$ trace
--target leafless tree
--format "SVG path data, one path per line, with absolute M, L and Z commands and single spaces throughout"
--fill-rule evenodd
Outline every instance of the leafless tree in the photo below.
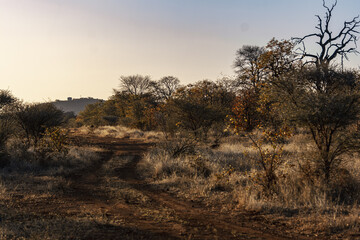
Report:
M 295 38 L 296 42 L 301 45 L 298 52 L 307 65 L 287 73 L 280 78 L 275 92 L 282 102 L 289 121 L 296 122 L 301 126 L 307 128 L 316 146 L 316 156 L 312 160 L 318 170 L 323 173 L 323 178 L 327 184 L 331 183 L 336 175 L 339 168 L 344 161 L 344 156 L 348 155 L 354 151 L 358 151 L 360 143 L 359 133 L 353 129 L 360 116 L 360 101 L 358 72 L 342 69 L 331 63 L 338 57 L 345 57 L 349 54 L 357 53 L 356 44 L 359 34 L 358 29 L 360 25 L 359 17 L 355 17 L 349 21 L 345 21 L 340 31 L 336 32 L 331 30 L 333 13 L 337 0 L 329 8 L 323 0 L 323 6 L 327 12 L 324 17 L 317 16 L 316 32 L 300 38 Z M 310 52 L 304 44 L 313 40 L 320 48 L 320 52 Z
M 173 93 L 179 88 L 180 84 L 180 82 L 178 78 L 171 76 L 166 76 L 162 78 L 157 82 L 155 82 L 153 86 L 154 88 L 154 90 L 160 99 L 166 100 L 170 99 Z
M 129 76 L 121 76 L 119 80 L 120 80 L 120 86 L 121 90 L 129 93 L 135 95 L 140 95 L 144 94 L 150 90 L 151 85 L 151 81 L 149 76 L 133 75 Z
M 231 93 L 237 93 L 237 92 L 239 89 L 238 83 L 235 77 L 225 76 L 216 81 L 216 83 L 217 85 L 222 87 L 223 88 L 227 91 Z
M 356 49 L 356 43 L 358 39 L 357 33 L 359 33 L 358 28 L 360 25 L 359 16 L 354 17 L 351 21 L 344 21 L 343 26 L 340 31 L 335 33 L 330 29 L 333 11 L 338 2 L 336 0 L 330 7 L 326 5 L 325 0 L 323 0 L 323 6 L 326 10 L 325 16 L 323 18 L 318 15 L 316 15 L 318 22 L 316 26 L 317 32 L 309 34 L 301 38 L 293 38 L 297 44 L 301 46 L 297 49 L 302 59 L 306 59 L 311 58 L 305 63 L 312 63 L 316 64 L 317 68 L 328 69 L 330 62 L 339 56 L 347 58 L 347 54 L 352 53 L 359 53 Z M 320 53 L 315 54 L 307 51 L 305 41 L 311 38 L 316 38 L 316 44 L 321 48 Z

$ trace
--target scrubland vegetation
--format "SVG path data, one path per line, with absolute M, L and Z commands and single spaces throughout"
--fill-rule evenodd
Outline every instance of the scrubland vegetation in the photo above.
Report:
M 337 232 L 339 228 L 359 231 L 359 143 L 359 71 L 354 69 L 346 69 L 337 61 L 356 51 L 357 30 L 360 22 L 356 18 L 344 23 L 344 27 L 336 33 L 329 29 L 334 5 L 329 7 L 324 4 L 326 14 L 324 18 L 318 17 L 317 32 L 291 41 L 271 39 L 266 47 L 244 46 L 238 50 L 234 66 L 237 74 L 236 79 L 224 78 L 214 82 L 206 80 L 184 86 L 175 77 L 166 77 L 154 82 L 147 76 L 122 76 L 120 88 L 106 103 L 89 106 L 77 119 L 83 123 L 95 125 L 120 124 L 145 130 L 157 130 L 163 132 L 164 139 L 145 155 L 139 167 L 142 174 L 150 179 L 156 187 L 171 189 L 180 195 L 232 209 L 241 208 L 252 209 L 291 216 L 304 224 L 304 228 L 315 226 L 320 230 Z M 309 52 L 306 47 L 313 39 L 319 47 L 320 52 Z
M 97 161 L 99 157 L 92 148 L 75 147 L 69 139 L 69 127 L 76 128 L 77 133 L 124 139 L 144 139 L 155 144 L 143 157 L 137 167 L 139 175 L 154 187 L 178 196 L 228 213 L 239 214 L 245 210 L 265 214 L 270 222 L 280 222 L 300 233 L 338 235 L 360 232 L 360 155 L 359 121 L 360 111 L 359 70 L 345 69 L 336 60 L 354 52 L 359 23 L 358 18 L 346 22 L 340 32 L 334 34 L 329 29 L 333 8 L 324 5 L 326 12 L 325 19 L 320 18 L 317 27 L 318 32 L 291 41 L 271 39 L 266 47 L 244 46 L 237 51 L 235 63 L 236 77 L 221 79 L 215 82 L 207 80 L 183 86 L 176 77 L 168 76 L 154 82 L 147 75 L 120 76 L 120 87 L 107 101 L 90 105 L 74 119 L 67 119 L 63 113 L 50 104 L 24 104 L 15 99 L 9 92 L 2 91 L 0 97 L 1 110 L 0 121 L 1 180 L 0 192 L 2 204 L 10 204 L 15 189 L 33 194 L 53 195 L 67 184 L 64 177 Z M 0 228 L 1 237 L 17 236 L 30 237 L 25 235 L 16 235 L 12 225 L 6 225 L 6 229 Z M 306 45 L 313 37 L 320 48 L 320 53 L 307 52 Z M 1 221 L 6 221 L 6 213 L 1 213 Z M 36 185 L 36 181 L 44 181 L 48 184 Z
M 71 146 L 67 131 L 63 126 L 63 113 L 50 104 L 36 104 L 26 105 L 19 102 L 8 92 L 2 90 L 1 95 L 2 104 L 1 115 L 1 127 L 0 131 L 2 136 L 0 150 L 0 183 L 1 188 L 0 199 L 1 208 L 0 213 L 0 239 L 59 239 L 62 234 L 67 235 L 77 231 L 81 224 L 72 222 L 54 214 L 52 218 L 42 217 L 40 211 L 45 208 L 46 204 L 41 205 L 41 201 L 48 202 L 62 194 L 69 183 L 68 176 L 92 165 L 100 159 L 93 149 Z M 26 211 L 20 210 L 19 202 L 29 205 Z M 67 229 L 65 233 L 60 233 L 63 228 Z

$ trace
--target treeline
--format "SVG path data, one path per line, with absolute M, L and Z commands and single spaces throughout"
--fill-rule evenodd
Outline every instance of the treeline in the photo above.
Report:
M 359 22 L 356 18 L 344 23 L 344 27 L 336 35 L 330 29 L 333 8 L 326 8 L 327 14 L 324 19 L 319 19 L 318 32 L 304 37 L 291 40 L 280 40 L 272 39 L 265 47 L 253 46 L 244 46 L 237 51 L 234 65 L 237 76 L 232 79 L 228 78 L 215 81 L 204 80 L 193 84 L 182 86 L 177 78 L 169 76 L 153 82 L 150 77 L 137 75 L 120 77 L 120 87 L 108 101 L 90 105 L 78 116 L 77 121 L 89 125 L 120 124 L 145 130 L 161 130 L 167 134 L 173 135 L 178 132 L 190 133 L 197 141 L 208 139 L 209 134 L 218 139 L 223 135 L 225 130 L 238 134 L 243 134 L 249 137 L 260 154 L 259 164 L 263 170 L 262 181 L 268 192 L 276 182 L 276 171 L 283 163 L 281 158 L 284 142 L 299 129 L 309 134 L 315 146 L 315 155 L 309 161 L 309 175 L 319 175 L 328 183 L 341 165 L 345 156 L 359 149 L 359 132 L 357 126 L 360 114 L 359 74 L 357 70 L 347 69 L 336 63 L 336 59 L 342 59 L 350 53 L 356 52 L 355 43 Z M 309 52 L 306 48 L 307 41 L 314 38 L 321 51 L 317 53 Z M 266 148 L 263 144 L 270 144 L 271 149 Z M 262 133 L 256 135 L 253 130 Z
M 144 130 L 160 130 L 169 133 L 174 133 L 180 129 L 189 131 L 197 137 L 206 137 L 207 133 L 217 124 L 224 125 L 224 119 L 230 113 L 236 94 L 234 88 L 229 88 L 230 80 L 224 80 L 216 82 L 206 80 L 184 86 L 180 85 L 180 81 L 176 77 L 168 76 L 157 81 L 153 81 L 147 76 L 133 75 L 135 76 L 122 76 L 120 79 L 120 90 L 114 90 L 114 95 L 104 102 L 88 105 L 84 111 L 79 114 L 77 120 L 87 125 L 112 125 L 119 124 Z

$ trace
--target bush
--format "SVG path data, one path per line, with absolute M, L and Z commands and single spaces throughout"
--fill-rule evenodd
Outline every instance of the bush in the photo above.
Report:
M 189 137 L 183 136 L 178 136 L 173 139 L 169 139 L 163 142 L 157 144 L 158 148 L 162 149 L 170 156 L 174 158 L 175 158 L 182 155 L 190 155 L 195 154 L 195 150 L 197 143 L 195 139 L 188 136 Z
M 208 134 L 212 126 L 223 122 L 226 116 L 230 111 L 230 107 L 234 98 L 234 94 L 228 91 L 222 86 L 210 81 L 205 80 L 192 85 L 191 84 L 177 90 L 170 101 L 167 104 L 167 110 L 170 112 L 168 121 L 175 123 L 178 129 L 192 134 L 198 141 L 206 141 L 208 138 Z
M 40 104 L 33 104 L 22 106 L 20 108 L 16 113 L 16 118 L 25 136 L 28 146 L 32 144 L 37 147 L 38 142 L 43 136 L 47 128 L 58 126 L 61 124 L 64 118 L 62 111 L 56 108 L 53 104 L 49 103 L 44 103 Z
M 66 152 L 67 150 L 66 146 L 68 145 L 69 141 L 68 136 L 68 132 L 58 127 L 52 127 L 46 129 L 42 139 L 41 145 L 47 149 L 52 152 Z
M 11 113 L 12 108 L 11 107 L 16 100 L 15 99 L 10 93 L 9 91 L 1 90 L 0 91 L 0 142 L 0 150 L 2 150 L 8 138 L 9 138 L 13 131 L 12 126 L 13 128 L 13 123 Z
M 5 146 L 6 142 L 13 132 L 13 123 L 11 117 L 8 115 L 0 115 L 0 150 Z

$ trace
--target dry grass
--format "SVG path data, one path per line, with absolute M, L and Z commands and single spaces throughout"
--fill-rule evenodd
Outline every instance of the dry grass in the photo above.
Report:
M 264 195 L 256 177 L 259 170 L 256 159 L 258 153 L 246 138 L 232 137 L 225 139 L 219 148 L 215 150 L 204 147 L 198 147 L 193 155 L 185 154 L 173 158 L 162 145 L 153 149 L 146 154 L 139 166 L 139 171 L 152 182 L 155 187 L 172 191 L 180 196 L 193 200 L 202 202 L 211 206 L 220 206 L 224 210 L 230 211 L 239 208 L 270 214 L 269 216 L 280 215 L 278 221 L 282 221 L 287 224 L 291 222 L 297 226 L 298 231 L 318 232 L 332 235 L 341 234 L 345 231 L 354 232 L 359 231 L 360 214 L 360 208 L 358 204 L 360 199 L 360 158 L 356 155 L 350 157 L 337 173 L 331 186 L 331 190 L 324 186 L 320 179 L 314 176 L 308 177 L 299 166 L 303 166 L 307 159 L 311 157 L 313 147 L 307 135 L 300 134 L 293 137 L 284 147 L 284 164 L 277 172 L 278 178 L 276 188 L 276 194 L 270 197 Z M 271 222 L 272 217 L 268 217 Z
M 39 154 L 33 149 L 27 149 L 18 139 L 13 139 L 7 144 L 8 161 L 0 170 L 0 239 L 105 239 L 104 233 L 124 239 L 148 239 L 149 232 L 138 230 L 138 226 L 129 224 L 129 218 L 123 214 L 109 215 L 105 207 L 129 204 L 136 204 L 138 211 L 144 219 L 152 219 L 156 217 L 158 222 L 166 222 L 173 215 L 169 209 L 162 208 L 153 212 L 146 207 L 150 200 L 146 195 L 131 186 L 120 178 L 116 170 L 123 167 L 133 160 L 133 156 L 120 156 L 114 157 L 99 167 L 94 168 L 100 158 L 101 149 L 92 147 L 69 147 L 66 153 L 49 153 L 45 156 Z M 75 182 L 89 171 L 95 171 L 94 176 L 98 177 L 88 185 L 97 189 L 92 191 L 104 193 L 99 198 L 89 202 L 85 199 L 79 199 L 72 193 L 79 190 Z M 81 186 L 87 186 L 85 181 Z M 44 156 L 47 162 L 42 161 Z
M 101 126 L 96 128 L 92 128 L 87 126 L 83 126 L 74 130 L 75 129 L 72 130 L 77 132 L 75 133 L 84 134 L 93 134 L 100 137 L 107 137 L 122 138 L 139 139 L 156 140 L 161 139 L 163 138 L 163 134 L 159 132 L 151 131 L 147 131 L 145 132 L 137 129 L 133 129 L 118 125 L 119 126 Z
M 322 184 L 316 177 L 309 178 L 299 166 L 311 157 L 312 146 L 307 136 L 298 134 L 285 145 L 284 165 L 277 171 L 278 176 L 276 194 L 270 197 L 265 197 L 256 178 L 259 168 L 256 158 L 257 152 L 246 138 L 234 136 L 224 139 L 219 148 L 213 149 L 200 145 L 190 152 L 185 152 L 174 157 L 167 148 L 172 144 L 159 144 L 146 153 L 138 166 L 139 173 L 155 188 L 162 189 L 186 199 L 190 199 L 225 212 L 235 214 L 244 210 L 256 211 L 269 221 L 301 233 L 330 238 L 341 238 L 360 232 L 360 209 L 359 205 L 360 195 L 360 159 L 358 155 L 348 156 L 332 186 L 331 197 Z M 8 158 L 2 164 L 0 171 L 0 239 L 81 239 L 90 235 L 89 230 L 109 226 L 117 227 L 116 231 L 128 231 L 124 218 L 109 218 L 105 213 L 84 204 L 71 210 L 64 209 L 67 215 L 55 214 L 40 214 L 38 206 L 50 200 L 54 202 L 59 196 L 63 196 L 72 183 L 66 176 L 92 165 L 99 159 L 98 148 L 70 147 L 66 153 L 49 153 L 41 156 L 33 149 L 27 149 L 19 140 L 11 139 L 7 145 Z M 162 208 L 156 212 L 150 210 L 146 207 L 151 201 L 147 195 L 131 186 L 119 177 L 116 171 L 132 161 L 132 156 L 118 156 L 112 158 L 99 169 L 97 174 L 102 176 L 102 188 L 108 197 L 118 202 L 135 204 L 143 217 L 151 219 L 157 218 L 161 221 L 179 222 L 173 215 L 170 209 Z M 162 139 L 159 133 L 140 133 L 136 130 L 131 131 L 125 128 L 109 126 L 92 130 L 83 128 L 77 130 L 102 136 L 139 138 Z M 59 208 L 63 204 L 58 202 Z
M 0 171 L 3 177 L 4 175 L 16 173 L 27 173 L 47 175 L 51 176 L 56 175 L 66 174 L 70 171 L 78 170 L 80 168 L 85 168 L 99 159 L 98 154 L 94 151 L 99 150 L 88 147 L 68 147 L 66 151 L 60 152 L 45 151 L 36 149 L 36 151 L 33 147 L 27 148 L 26 147 L 23 142 L 17 139 L 12 139 L 7 143 L 6 150 L 8 155 L 7 162 Z
M 68 187 L 70 182 L 65 176 L 69 175 L 73 172 L 83 169 L 99 160 L 99 155 L 92 150 L 85 148 L 76 148 L 70 147 L 66 153 L 49 153 L 45 156 L 39 155 L 33 148 L 27 149 L 19 139 L 11 139 L 7 145 L 7 164 L 0 169 L 0 202 L 1 206 L 0 211 L 0 239 L 82 239 L 80 232 L 86 236 L 86 231 L 99 224 L 85 216 L 77 218 L 64 218 L 64 216 L 53 214 L 44 214 L 40 212 L 46 207 L 48 201 L 56 201 L 56 196 L 60 196 L 64 194 L 63 190 Z

